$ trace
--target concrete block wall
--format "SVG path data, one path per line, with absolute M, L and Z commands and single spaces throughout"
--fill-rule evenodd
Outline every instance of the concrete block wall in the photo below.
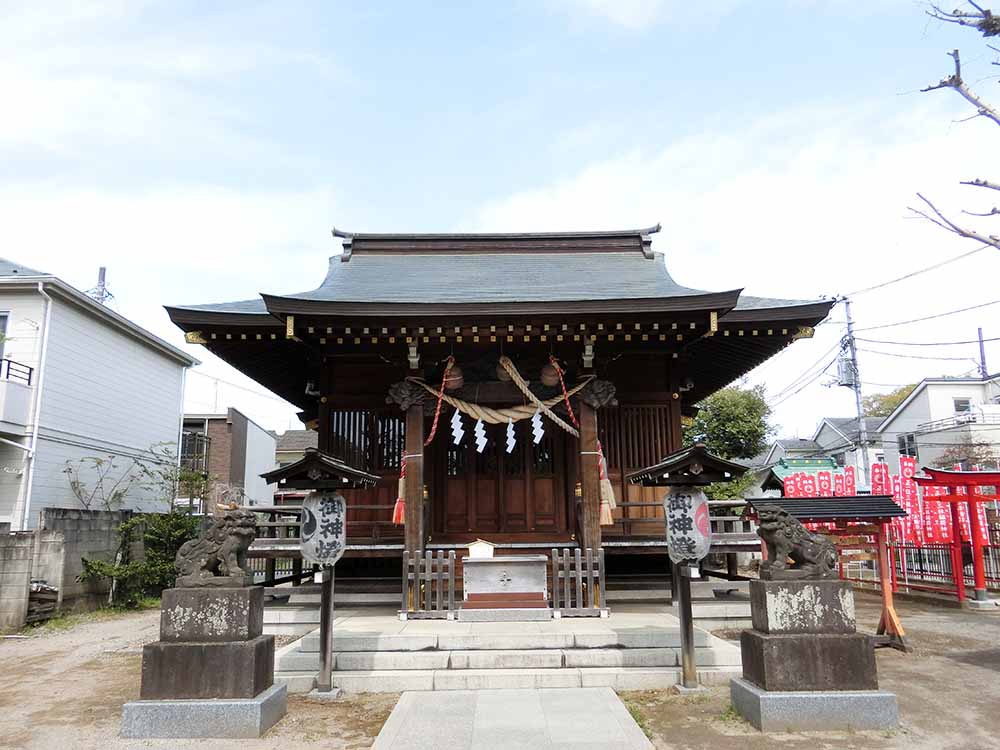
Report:
M 34 545 L 34 536 L 32 532 L 19 532 L 0 536 L 0 630 L 15 630 L 23 626 L 27 611 Z
M 118 545 L 117 527 L 133 515 L 128 511 L 92 511 L 72 509 L 48 508 L 42 511 L 39 528 L 46 531 L 61 533 L 62 539 L 61 562 L 55 558 L 56 550 L 53 544 L 50 556 L 42 556 L 38 564 L 51 572 L 48 576 L 34 576 L 48 580 L 49 584 L 59 587 L 62 608 L 69 611 L 93 609 L 101 604 L 108 593 L 110 582 L 92 583 L 81 583 L 76 580 L 83 570 L 82 558 L 113 561 Z M 141 540 L 132 547 L 133 560 L 142 556 L 141 533 L 138 529 L 133 537 Z M 61 574 L 54 574 L 60 568 Z

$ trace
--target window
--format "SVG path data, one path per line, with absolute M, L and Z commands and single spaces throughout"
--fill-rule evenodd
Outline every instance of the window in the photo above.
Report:
M 885 463 L 885 457 L 884 453 L 877 453 L 875 459 L 877 464 L 878 463 Z
M 844 452 L 841 452 L 834 455 L 833 457 L 838 467 L 844 467 L 846 462 L 846 456 Z
M 917 457 L 917 447 L 915 441 L 915 436 L 912 434 L 899 435 L 897 439 L 898 451 L 900 456 L 906 456 Z
M 954 398 L 953 401 L 955 414 L 961 414 L 971 412 L 971 402 L 969 398 Z
M 8 322 L 8 315 L 5 313 L 0 313 L 0 358 L 2 358 L 4 351 L 4 343 Z

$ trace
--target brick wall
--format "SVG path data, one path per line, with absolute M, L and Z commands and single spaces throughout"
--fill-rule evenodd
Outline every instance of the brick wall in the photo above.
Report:
M 33 532 L 20 532 L 0 536 L 0 630 L 16 630 L 24 624 L 27 608 L 33 554 L 34 536 Z
M 213 419 L 208 421 L 207 433 L 211 441 L 208 466 L 208 472 L 214 481 L 230 485 L 231 481 L 232 427 L 227 420 L 219 419 Z

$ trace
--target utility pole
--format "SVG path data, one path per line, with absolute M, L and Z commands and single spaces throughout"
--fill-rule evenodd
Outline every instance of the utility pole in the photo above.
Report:
M 858 423 L 858 434 L 859 448 L 862 460 L 862 483 L 864 487 L 870 488 L 870 465 L 867 451 L 868 445 L 868 436 L 863 409 L 860 374 L 858 364 L 850 300 L 844 297 L 847 330 L 846 339 L 848 345 L 852 375 L 850 387 L 854 390 Z
M 115 296 L 107 289 L 106 274 L 106 267 L 101 266 L 99 269 L 97 286 L 89 290 L 87 294 L 101 304 L 104 305 Z
M 987 379 L 989 375 L 986 363 L 985 350 L 984 343 L 983 330 L 980 326 L 977 330 L 978 332 L 978 337 L 980 361 L 979 368 L 980 366 L 980 374 L 983 379 Z

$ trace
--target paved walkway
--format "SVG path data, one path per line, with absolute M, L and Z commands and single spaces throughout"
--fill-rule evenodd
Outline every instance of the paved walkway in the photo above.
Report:
M 609 687 L 565 689 L 452 691 L 444 692 L 404 692 L 376 740 L 372 750 L 442 750 L 488 749 L 493 750 L 544 750 L 560 748 L 572 748 L 580 750 L 645 750 L 653 747 L 615 693 Z

